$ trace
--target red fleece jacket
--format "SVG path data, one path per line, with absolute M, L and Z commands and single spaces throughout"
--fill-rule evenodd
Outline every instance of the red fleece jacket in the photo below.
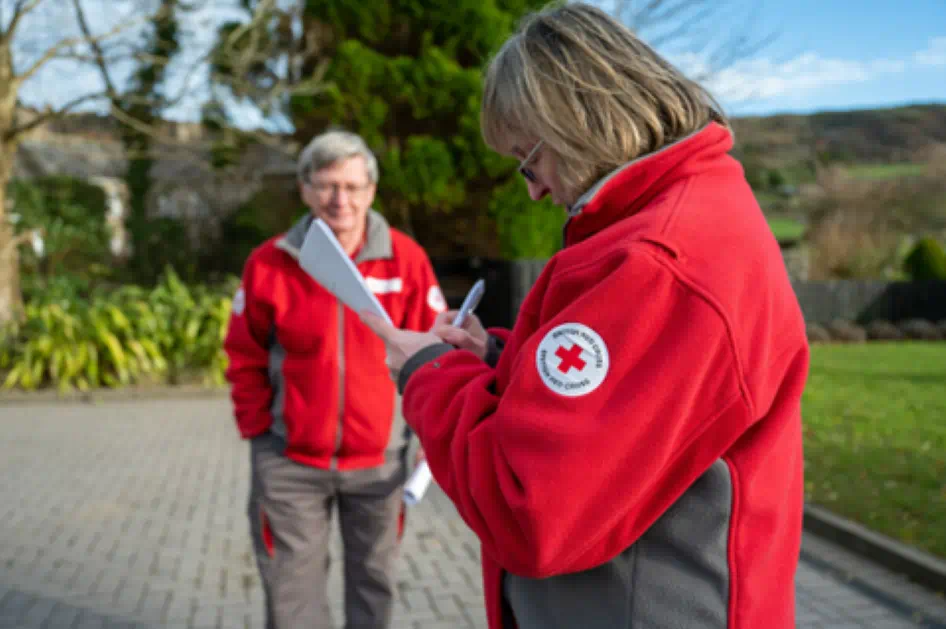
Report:
M 434 477 L 481 540 L 489 627 L 501 628 L 501 572 L 539 578 L 584 570 L 602 564 L 630 546 L 718 459 L 728 463 L 733 484 L 729 558 L 730 628 L 794 627 L 794 576 L 800 544 L 803 496 L 800 400 L 808 370 L 808 349 L 803 320 L 777 245 L 737 162 L 727 154 L 733 143 L 727 130 L 714 123 L 699 133 L 623 168 L 596 188 L 566 228 L 566 247 L 551 259 L 524 302 L 512 332 L 492 330 L 507 342 L 495 369 L 467 351 L 450 351 L 412 373 L 403 392 L 404 415 L 423 445 Z

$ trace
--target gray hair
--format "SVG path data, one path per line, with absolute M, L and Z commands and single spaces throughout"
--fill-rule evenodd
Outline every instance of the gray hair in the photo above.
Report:
M 357 156 L 364 157 L 368 177 L 372 183 L 377 184 L 379 176 L 377 159 L 363 139 L 357 134 L 341 130 L 331 130 L 315 136 L 307 145 L 300 154 L 297 165 L 297 175 L 301 183 L 308 183 L 312 173 L 341 160 Z

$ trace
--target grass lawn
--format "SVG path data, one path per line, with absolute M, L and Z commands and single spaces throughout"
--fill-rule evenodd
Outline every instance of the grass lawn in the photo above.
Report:
M 805 434 L 806 488 L 807 499 L 872 529 L 946 558 L 946 343 L 871 343 L 864 345 L 813 345 L 810 378 L 804 397 L 803 416 Z
M 862 164 L 850 166 L 847 170 L 854 177 L 860 179 L 868 179 L 877 180 L 892 179 L 904 177 L 920 176 L 925 170 L 925 164 L 911 163 L 896 163 L 892 164 Z

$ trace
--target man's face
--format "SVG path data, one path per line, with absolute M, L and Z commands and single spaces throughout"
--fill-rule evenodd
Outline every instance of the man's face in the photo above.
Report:
M 369 179 L 364 158 L 359 155 L 346 159 L 340 160 L 311 174 L 308 182 L 302 184 L 300 190 L 303 201 L 311 210 L 315 217 L 323 219 L 337 237 L 341 238 L 345 235 L 356 235 L 365 227 L 367 212 L 374 200 L 376 187 Z

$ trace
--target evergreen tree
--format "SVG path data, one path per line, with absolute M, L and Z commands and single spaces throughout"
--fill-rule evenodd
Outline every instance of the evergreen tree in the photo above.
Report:
M 360 133 L 378 154 L 382 176 L 376 206 L 392 223 L 415 236 L 434 255 L 469 255 L 539 257 L 552 253 L 558 245 L 564 214 L 547 203 L 534 204 L 529 200 L 514 161 L 500 157 L 485 147 L 478 126 L 483 69 L 489 58 L 513 30 L 520 15 L 541 5 L 534 0 L 397 0 L 355 3 L 344 0 L 306 0 L 282 10 L 268 0 L 245 0 L 252 17 L 249 23 L 224 25 L 220 33 L 215 76 L 224 76 L 233 95 L 262 104 L 267 115 L 287 118 L 299 143 L 334 125 Z

